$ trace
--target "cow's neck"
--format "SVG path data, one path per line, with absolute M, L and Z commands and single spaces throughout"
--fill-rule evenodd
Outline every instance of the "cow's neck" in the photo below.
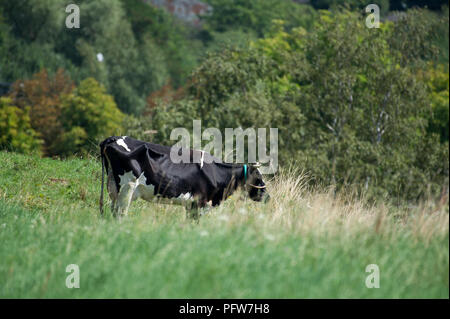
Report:
M 246 181 L 248 178 L 248 166 L 244 164 L 240 167 L 238 169 L 235 175 L 236 176 L 237 184 L 242 186 L 245 185 Z

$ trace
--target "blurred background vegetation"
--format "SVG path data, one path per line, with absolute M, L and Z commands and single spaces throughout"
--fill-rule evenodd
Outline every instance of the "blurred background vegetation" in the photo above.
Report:
M 365 27 L 365 2 L 361 0 L 346 1 L 346 6 L 335 0 L 298 1 L 284 0 L 203 0 L 213 10 L 199 17 L 197 23 L 184 21 L 163 8 L 142 0 L 78 0 L 81 16 L 80 29 L 67 29 L 65 25 L 67 0 L 0 0 L 0 148 L 18 152 L 37 152 L 44 156 L 60 156 L 86 155 L 97 148 L 98 142 L 107 135 L 119 134 L 170 145 L 170 131 L 176 127 L 192 127 L 192 119 L 201 119 L 203 128 L 210 127 L 277 127 L 279 131 L 279 153 L 281 165 L 295 164 L 310 173 L 312 182 L 339 188 L 351 187 L 371 198 L 415 201 L 425 197 L 438 197 L 448 193 L 449 160 L 449 74 L 448 67 L 449 13 L 447 1 L 379 1 L 382 22 L 379 30 Z

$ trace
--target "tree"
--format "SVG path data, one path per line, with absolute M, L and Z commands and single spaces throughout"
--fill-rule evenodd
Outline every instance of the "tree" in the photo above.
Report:
M 177 59 L 187 62 L 189 54 L 179 51 L 181 41 L 174 43 L 168 40 L 167 45 L 159 43 L 157 38 L 148 37 L 143 34 L 137 39 L 120 0 L 82 0 L 78 2 L 82 16 L 80 28 L 67 29 L 64 24 L 66 3 L 60 0 L 30 1 L 17 0 L 19 1 L 0 1 L 0 11 L 5 18 L 6 28 L 1 23 L 0 40 L 0 78 L 5 81 L 15 81 L 19 79 L 27 79 L 44 68 L 51 74 L 63 67 L 76 84 L 88 77 L 93 77 L 107 88 L 108 92 L 113 95 L 121 110 L 130 113 L 138 114 L 145 108 L 145 100 L 150 92 L 158 89 L 168 81 L 169 75 L 173 75 L 177 81 L 183 81 L 192 66 L 181 63 L 173 64 L 167 59 L 166 52 L 178 53 Z M 157 25 L 163 25 L 167 30 L 171 25 L 165 21 Z M 98 59 L 99 52 L 103 57 L 103 61 Z M 171 40 L 176 37 L 171 33 Z M 150 8 L 146 3 L 142 6 Z M 171 49 L 166 51 L 170 44 Z
M 38 41 L 39 42 L 48 42 L 50 39 L 55 40 L 64 29 L 65 10 L 66 2 L 62 0 L 16 0 L 14 1 L 1 1 L 0 6 L 9 25 L 12 25 L 12 33 L 16 36 L 30 42 Z
M 151 88 L 145 93 L 147 94 L 158 89 L 170 79 L 171 83 L 176 87 L 183 85 L 192 70 L 197 66 L 199 53 L 202 52 L 201 43 L 195 39 L 196 29 L 179 21 L 169 13 L 163 9 L 152 6 L 140 0 L 121 0 L 127 17 L 130 22 L 133 32 L 140 46 L 139 51 L 141 55 L 140 61 L 144 60 L 153 61 L 152 67 L 143 68 L 141 65 L 138 70 L 144 70 L 147 74 L 146 82 L 150 82 L 149 70 L 156 70 L 150 75 L 161 78 L 156 81 L 157 85 Z
M 343 2 L 338 0 L 311 0 L 310 2 L 313 7 L 317 9 L 332 9 L 341 5 L 344 4 L 351 10 L 354 11 L 358 10 L 362 11 L 369 3 L 369 2 L 362 0 L 352 0 Z M 389 11 L 390 7 L 390 0 L 380 0 L 375 3 L 380 7 L 380 14 L 383 16 Z
M 366 192 L 372 198 L 388 195 L 393 198 L 415 200 L 426 195 L 439 193 L 448 178 L 448 166 L 443 159 L 448 152 L 427 131 L 430 111 L 430 101 L 426 82 L 418 75 L 428 55 L 418 54 L 404 58 L 411 52 L 403 52 L 399 47 L 414 47 L 417 38 L 422 38 L 431 32 L 428 28 L 405 29 L 418 34 L 410 36 L 405 32 L 398 40 L 399 46 L 391 45 L 396 41 L 398 28 L 390 22 L 382 24 L 380 29 L 369 29 L 364 26 L 364 15 L 344 10 L 335 12 L 323 11 L 311 32 L 299 27 L 287 32 L 281 21 L 276 21 L 264 39 L 257 40 L 248 48 L 226 50 L 213 54 L 194 72 L 185 99 L 160 103 L 151 112 L 153 129 L 157 130 L 156 141 L 171 143 L 169 139 L 170 128 L 192 126 L 192 119 L 202 119 L 202 127 L 216 127 L 223 130 L 227 127 L 278 127 L 279 133 L 280 163 L 293 162 L 312 173 L 316 182 L 340 188 L 354 186 L 361 192 Z M 421 52 L 427 52 L 431 47 L 427 47 Z M 414 63 L 405 63 L 408 59 Z
M 279 1 L 275 0 L 261 0 L 257 1 L 235 0 L 209 0 L 207 1 L 214 9 L 211 15 L 203 17 L 206 23 L 206 31 L 215 31 L 222 32 L 230 30 L 240 29 L 246 31 L 253 31 L 260 37 L 264 36 L 271 26 L 272 21 L 276 19 L 283 19 L 286 23 L 286 28 L 290 30 L 294 27 L 302 27 L 309 29 L 312 25 L 316 13 L 311 6 L 302 4 L 295 3 L 294 1 L 286 0 Z
M 16 1 L 0 1 L 0 12 L 5 23 L 3 38 L 0 42 L 0 78 L 5 81 L 12 82 L 18 79 L 28 78 L 45 67 L 51 73 L 56 72 L 58 68 L 63 68 L 70 73 L 76 73 L 75 67 L 70 60 L 58 51 L 58 42 L 65 37 L 66 32 L 64 21 L 65 17 L 65 13 L 64 9 L 66 5 L 64 1 L 58 0 L 53 1 L 47 0 L 42 1 L 38 0 L 20 0 Z

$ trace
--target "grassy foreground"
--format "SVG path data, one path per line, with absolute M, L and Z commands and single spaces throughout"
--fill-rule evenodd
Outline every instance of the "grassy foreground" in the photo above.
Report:
M 0 298 L 288 298 L 449 298 L 449 219 L 448 206 L 438 207 L 430 203 L 407 209 L 399 209 L 384 205 L 369 207 L 352 198 L 334 197 L 331 193 L 308 190 L 304 185 L 304 177 L 286 172 L 268 183 L 272 200 L 266 205 L 245 200 L 243 193 L 237 193 L 218 208 L 212 210 L 197 223 L 187 220 L 182 207 L 137 201 L 132 204 L 129 217 L 119 222 L 110 216 L 99 218 L 98 207 L 101 168 L 98 162 L 90 159 L 53 160 L 4 152 L 0 152 Z M 78 264 L 80 269 L 80 289 L 66 288 L 66 267 L 70 264 Z M 365 284 L 368 275 L 365 271 L 367 264 L 378 264 L 380 271 L 380 288 L 368 289 Z

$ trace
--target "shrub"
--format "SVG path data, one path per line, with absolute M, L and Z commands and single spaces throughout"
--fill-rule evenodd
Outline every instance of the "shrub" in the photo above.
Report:
M 87 78 L 81 82 L 79 86 L 71 93 L 62 97 L 62 103 L 61 120 L 64 130 L 64 132 L 58 140 L 58 144 L 57 149 L 59 154 L 66 155 L 74 153 L 85 153 L 91 150 L 96 150 L 98 143 L 102 138 L 119 133 L 121 129 L 123 116 L 111 96 L 105 93 L 105 88 L 92 78 Z
M 29 114 L 28 116 L 29 109 L 27 108 L 23 110 L 13 105 L 10 98 L 0 97 L 0 148 L 23 153 L 33 151 L 39 151 L 40 141 L 38 138 L 38 134 L 32 129 Z
M 426 82 L 429 95 L 429 99 L 431 103 L 431 110 L 428 122 L 428 131 L 439 135 L 441 142 L 449 141 L 449 74 L 444 65 L 439 65 L 435 67 L 430 63 L 427 69 L 419 74 L 421 79 Z
M 60 136 L 63 132 L 63 128 L 60 120 L 61 112 L 61 103 L 60 96 L 71 92 L 74 87 L 73 82 L 65 75 L 63 70 L 59 69 L 54 76 L 49 76 L 48 71 L 44 69 L 28 80 L 18 80 L 12 86 L 10 96 L 14 104 L 23 110 L 29 107 L 31 124 L 34 130 L 38 132 L 44 141 L 43 150 L 46 155 L 56 155 L 55 144 L 55 136 Z

